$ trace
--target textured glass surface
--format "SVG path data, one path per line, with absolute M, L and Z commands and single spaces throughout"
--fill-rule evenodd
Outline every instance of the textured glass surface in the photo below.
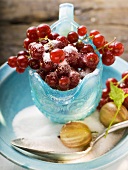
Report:
M 102 89 L 101 85 L 102 67 L 100 62 L 99 64 L 99 68 L 97 68 L 94 72 L 87 75 L 80 83 L 77 87 L 71 90 L 65 91 L 63 91 L 55 90 L 50 87 L 41 79 L 39 75 L 32 70 L 29 70 L 29 74 L 31 87 L 32 98 L 33 98 L 35 104 L 42 113 L 52 121 L 61 123 L 65 123 L 69 121 L 71 121 L 83 119 L 87 116 L 91 114 L 96 108 L 100 99 L 101 95 L 101 91 Z
M 77 87 L 71 90 L 65 91 L 63 91 L 55 90 L 50 87 L 41 79 L 39 75 L 32 70 L 29 70 L 31 89 L 33 99 L 35 104 L 41 112 L 54 122 L 65 123 L 69 121 L 80 120 L 91 114 L 96 108 L 99 102 L 101 96 L 101 92 L 102 86 L 101 88 L 102 74 L 102 62 L 100 61 L 98 65 L 96 70 L 89 74 L 81 81 Z M 72 19 L 74 18 L 73 13 L 73 5 L 69 4 L 65 4 L 60 6 L 59 16 L 59 20 L 52 25 L 51 28 L 53 32 L 57 32 L 61 35 L 67 35 L 68 32 L 72 30 L 76 31 L 78 27 L 78 24 Z M 91 40 L 87 39 L 85 43 L 89 43 L 95 48 Z M 63 12 L 66 11 L 68 12 Z

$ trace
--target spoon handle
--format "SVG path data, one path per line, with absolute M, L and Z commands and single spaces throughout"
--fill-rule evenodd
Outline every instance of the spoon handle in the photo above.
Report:
M 106 130 L 108 134 L 118 130 L 124 128 L 128 127 L 128 120 L 121 122 L 116 124 L 112 126 L 111 127 L 108 131 L 108 128 L 106 128 L 104 132 L 96 138 L 93 142 L 93 145 L 95 143 L 101 138 L 106 135 Z

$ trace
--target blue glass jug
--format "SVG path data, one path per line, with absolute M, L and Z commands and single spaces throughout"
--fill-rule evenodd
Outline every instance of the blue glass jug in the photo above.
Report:
M 97 67 L 93 72 L 86 75 L 81 81 L 78 85 L 78 86 L 73 89 L 65 91 L 56 90 L 51 88 L 46 82 L 42 80 L 38 74 L 34 71 L 33 70 L 29 70 L 29 76 L 31 88 L 31 92 L 33 100 L 38 109 L 48 118 L 52 121 L 54 122 L 61 123 L 65 123 L 71 121 L 81 120 L 93 113 L 97 106 L 101 97 L 102 89 L 102 68 L 103 70 L 101 59 L 99 54 L 97 51 L 98 57 L 99 55 L 100 60 Z M 59 20 L 52 25 L 51 24 L 51 28 L 52 32 L 56 32 L 60 34 L 61 35 L 65 35 L 65 36 L 71 31 L 77 31 L 78 26 L 79 26 L 74 20 L 74 6 L 69 3 L 65 3 L 60 5 L 59 10 Z M 85 42 L 92 45 L 95 50 L 95 47 L 90 39 L 89 39 Z

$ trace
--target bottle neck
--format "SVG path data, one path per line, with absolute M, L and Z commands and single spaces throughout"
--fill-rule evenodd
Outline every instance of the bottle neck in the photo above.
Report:
M 65 18 L 67 18 L 71 20 L 74 20 L 74 8 L 73 4 L 69 3 L 62 3 L 64 4 L 60 4 L 59 9 L 59 20 Z

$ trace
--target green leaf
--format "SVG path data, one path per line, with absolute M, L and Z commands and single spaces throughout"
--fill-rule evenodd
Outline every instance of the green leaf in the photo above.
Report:
M 108 132 L 117 116 L 124 101 L 127 96 L 124 91 L 120 88 L 119 88 L 111 82 L 110 83 L 110 90 L 109 97 L 112 99 L 115 104 L 117 108 L 117 110 L 115 114 L 108 127 L 106 131 L 105 138 L 107 136 Z
M 119 88 L 116 86 L 111 82 L 110 83 L 110 91 L 109 96 L 114 102 L 117 107 L 121 106 L 125 98 L 125 92 L 120 88 Z

